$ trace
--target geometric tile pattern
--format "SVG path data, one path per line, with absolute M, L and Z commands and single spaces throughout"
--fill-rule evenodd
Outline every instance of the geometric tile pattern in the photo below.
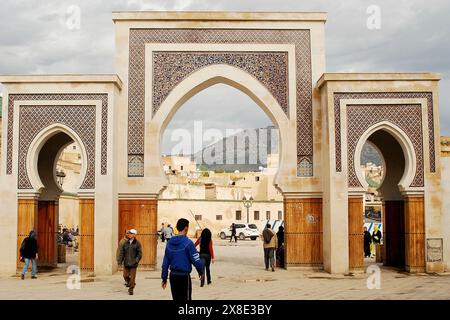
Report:
M 342 172 L 341 151 L 341 129 L 340 106 L 340 100 L 343 99 L 427 99 L 428 124 L 427 125 L 429 133 L 429 152 L 430 172 L 436 172 L 436 157 L 435 152 L 434 129 L 434 120 L 433 97 L 431 92 L 336 92 L 334 95 L 334 105 L 335 127 L 335 140 L 336 172 Z
M 51 125 L 56 123 L 65 125 L 73 130 L 79 136 L 84 147 L 87 153 L 87 172 L 81 185 L 80 189 L 95 189 L 95 161 L 96 109 L 95 105 L 91 106 L 80 106 L 76 105 L 68 106 L 55 105 L 45 106 L 36 106 L 26 105 L 19 108 L 19 146 L 18 169 L 18 189 L 32 189 L 26 166 L 26 159 L 29 147 L 32 141 L 40 131 Z
M 422 122 L 422 113 L 420 104 L 396 105 L 347 105 L 347 128 L 348 168 L 348 187 L 360 187 L 361 185 L 355 171 L 354 160 L 356 146 L 364 132 L 370 127 L 382 121 L 387 121 L 394 124 L 404 131 L 412 142 L 416 158 L 416 170 L 415 175 L 410 187 L 424 187 L 423 145 Z
M 302 177 L 312 176 L 313 174 L 313 167 L 312 162 L 311 162 L 309 157 L 303 157 L 298 164 L 297 167 L 298 176 L 304 176 Z
M 272 29 L 268 30 L 254 29 L 146 29 L 130 29 L 129 42 L 128 117 L 128 155 L 144 155 L 144 146 L 145 100 L 145 44 L 158 43 L 202 43 L 206 44 L 213 43 L 238 44 L 266 44 L 269 51 L 271 44 L 291 44 L 295 46 L 296 83 L 297 145 L 297 164 L 306 156 L 312 164 L 313 148 L 312 94 L 311 52 L 310 41 L 310 30 L 286 30 Z
M 156 113 L 162 103 L 174 87 L 184 79 L 195 71 L 205 66 L 217 64 L 225 64 L 240 68 L 253 76 L 263 84 L 272 94 L 278 102 L 287 116 L 288 114 L 288 52 L 191 52 L 154 52 L 153 55 L 152 115 Z
M 128 176 L 131 177 L 142 177 L 144 174 L 144 167 L 143 156 L 141 155 L 129 155 L 128 158 L 129 171 Z
M 72 101 L 83 100 L 102 101 L 101 118 L 101 175 L 107 175 L 107 137 L 108 133 L 107 130 L 108 122 L 107 124 L 108 114 L 108 94 L 97 93 L 89 94 L 91 93 L 67 94 L 9 94 L 8 103 L 8 117 L 7 140 L 7 169 L 6 167 L 7 174 L 12 174 L 12 160 L 13 138 L 13 127 L 14 101 L 33 101 L 46 100 L 50 101 L 55 100 L 68 100 Z

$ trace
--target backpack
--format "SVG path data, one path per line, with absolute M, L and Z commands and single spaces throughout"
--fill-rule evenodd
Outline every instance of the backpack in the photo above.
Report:
M 274 235 L 274 233 L 270 231 L 270 230 L 266 228 L 265 230 L 264 228 L 263 234 L 263 238 L 266 244 L 270 243 L 271 240 Z

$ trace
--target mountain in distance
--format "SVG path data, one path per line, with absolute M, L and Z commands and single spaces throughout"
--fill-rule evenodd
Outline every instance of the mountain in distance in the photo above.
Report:
M 273 126 L 269 126 L 264 128 L 248 129 L 243 130 L 236 134 L 226 137 L 221 140 L 207 146 L 200 151 L 191 155 L 191 159 L 195 160 L 199 169 L 203 171 L 230 172 L 234 172 L 237 170 L 241 172 L 260 171 L 260 167 L 267 167 L 267 154 L 278 154 L 278 130 Z M 367 142 L 363 147 L 361 158 L 361 164 L 365 164 L 370 162 L 378 166 L 382 165 L 381 156 L 376 148 Z M 227 159 L 232 160 L 231 163 L 227 163 Z M 216 163 L 211 161 L 216 159 Z

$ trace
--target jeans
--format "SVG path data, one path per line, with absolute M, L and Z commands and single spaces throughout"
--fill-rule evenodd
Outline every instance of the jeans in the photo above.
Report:
M 274 256 L 275 248 L 264 248 L 264 256 L 265 266 L 267 270 L 269 267 L 269 261 L 270 263 L 270 267 L 274 268 L 275 266 L 275 260 Z
M 36 259 L 33 259 L 25 258 L 25 264 L 22 270 L 22 274 L 25 274 L 27 271 L 31 260 L 32 265 L 31 272 L 31 274 L 32 276 L 36 276 L 37 272 L 37 266 Z
M 200 259 L 202 260 L 204 267 L 204 274 L 206 273 L 207 283 L 211 283 L 210 265 L 211 263 L 211 255 L 207 254 L 200 254 Z M 206 272 L 205 273 L 205 268 L 206 270 Z

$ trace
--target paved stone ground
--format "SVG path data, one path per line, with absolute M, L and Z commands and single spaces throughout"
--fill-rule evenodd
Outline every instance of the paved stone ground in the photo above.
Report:
M 364 299 L 450 299 L 450 274 L 431 275 L 423 274 L 412 275 L 393 269 L 381 268 L 381 289 L 368 290 L 367 283 L 368 275 L 364 273 L 344 276 L 333 276 L 321 271 L 291 270 L 287 271 L 278 269 L 274 272 L 265 271 L 263 265 L 263 256 L 260 241 L 244 241 L 237 244 L 215 240 L 216 262 L 212 267 L 213 284 L 200 289 L 197 275 L 193 271 L 193 299 L 200 299 Z M 160 286 L 160 270 L 151 272 L 138 272 L 135 296 L 129 296 L 119 273 L 111 276 L 90 278 L 82 276 L 81 290 L 69 290 L 66 286 L 67 276 L 62 267 L 48 272 L 40 273 L 37 280 L 31 280 L 29 274 L 24 282 L 18 277 L 0 277 L 0 299 L 171 299 L 170 288 L 162 290 Z M 163 244 L 158 245 L 158 265 L 160 265 L 164 248 Z

